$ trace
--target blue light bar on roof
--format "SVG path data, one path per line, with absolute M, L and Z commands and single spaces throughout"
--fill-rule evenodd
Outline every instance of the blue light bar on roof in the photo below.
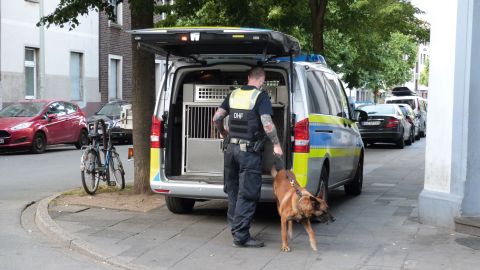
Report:
M 300 55 L 296 57 L 293 58 L 293 61 L 296 62 L 309 62 L 322 64 L 326 65 L 326 63 L 325 59 L 322 55 L 318 54 L 309 54 L 307 55 Z M 290 58 L 288 57 L 282 57 L 278 58 L 274 58 L 277 60 L 282 62 L 286 62 L 290 61 Z

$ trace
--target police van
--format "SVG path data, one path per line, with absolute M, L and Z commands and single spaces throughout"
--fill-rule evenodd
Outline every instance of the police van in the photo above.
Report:
M 267 74 L 262 90 L 269 93 L 274 113 L 272 118 L 276 126 L 284 153 L 286 165 L 293 170 L 299 183 L 313 194 L 321 195 L 326 199 L 328 195 L 328 190 L 343 186 L 347 194 L 358 195 L 362 191 L 364 147 L 355 120 L 366 121 L 367 115 L 363 112 L 357 113 L 359 119 L 355 119 L 341 82 L 336 74 L 327 67 L 322 57 L 301 57 L 298 40 L 282 33 L 266 29 L 197 27 L 193 28 L 159 28 L 132 31 L 133 38 L 139 42 L 139 47 L 164 57 L 168 66 L 158 95 L 152 120 L 151 137 L 150 185 L 154 192 L 166 195 L 166 203 L 169 210 L 175 213 L 185 213 L 192 210 L 196 201 L 212 199 L 227 199 L 223 187 L 223 141 L 218 132 L 212 124 L 212 118 L 217 108 L 231 91 L 247 83 L 247 73 L 253 66 L 262 65 Z M 273 147 L 268 141 L 262 154 L 263 166 L 261 201 L 274 201 L 270 172 L 273 162 Z

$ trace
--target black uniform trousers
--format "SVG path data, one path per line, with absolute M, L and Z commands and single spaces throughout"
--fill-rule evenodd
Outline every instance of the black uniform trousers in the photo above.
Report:
M 224 155 L 224 190 L 228 196 L 228 220 L 231 227 L 231 232 L 235 242 L 242 244 L 250 238 L 249 230 L 251 221 L 255 212 L 257 203 L 260 197 L 262 180 L 261 175 L 262 166 L 261 159 L 261 154 L 248 151 L 241 151 L 239 144 L 229 144 Z

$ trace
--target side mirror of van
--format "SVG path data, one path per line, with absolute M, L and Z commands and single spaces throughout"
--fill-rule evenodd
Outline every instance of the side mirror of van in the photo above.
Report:
M 367 121 L 368 119 L 368 114 L 366 112 L 362 110 L 356 109 L 354 112 L 354 121 L 359 122 Z

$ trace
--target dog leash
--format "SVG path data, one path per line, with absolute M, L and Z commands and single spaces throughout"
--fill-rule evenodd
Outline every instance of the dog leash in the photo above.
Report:
M 284 163 L 282 157 L 275 154 L 274 155 L 274 165 L 276 170 L 279 171 L 283 169 L 285 169 L 286 174 L 287 178 L 289 181 L 291 185 L 295 190 L 296 194 L 300 197 L 304 196 L 303 195 L 300 190 L 296 184 L 295 180 L 289 175 L 289 171 L 285 168 Z

